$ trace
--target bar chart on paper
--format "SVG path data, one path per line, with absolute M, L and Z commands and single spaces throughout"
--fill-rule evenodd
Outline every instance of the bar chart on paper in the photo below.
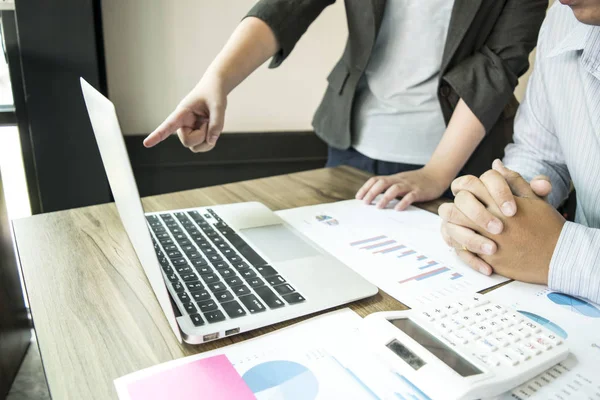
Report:
M 477 292 L 507 280 L 498 276 L 487 277 L 474 271 L 462 262 L 450 248 L 444 243 L 439 232 L 440 220 L 438 216 L 412 207 L 406 211 L 382 210 L 367 206 L 358 201 L 345 201 L 336 203 L 305 207 L 277 212 L 280 216 L 327 251 L 383 290 L 409 307 L 415 307 L 468 292 Z
M 379 275 L 385 274 L 388 280 L 386 292 L 404 291 L 403 299 L 407 297 L 406 292 L 414 290 L 422 294 L 414 299 L 417 303 L 426 304 L 444 297 L 469 290 L 471 285 L 469 281 L 464 279 L 464 275 L 454 270 L 443 262 L 432 259 L 405 242 L 396 239 L 387 235 L 375 235 L 348 243 L 349 247 L 358 253 L 362 257 L 371 257 L 368 268 Z M 396 288 L 390 291 L 390 287 Z

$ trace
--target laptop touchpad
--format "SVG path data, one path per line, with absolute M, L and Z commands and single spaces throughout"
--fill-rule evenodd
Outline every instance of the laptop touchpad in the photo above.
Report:
M 260 227 L 241 229 L 240 232 L 244 235 L 266 256 L 274 262 L 279 262 L 308 257 L 317 256 L 320 252 L 284 225 L 278 224 L 276 225 L 264 226 Z

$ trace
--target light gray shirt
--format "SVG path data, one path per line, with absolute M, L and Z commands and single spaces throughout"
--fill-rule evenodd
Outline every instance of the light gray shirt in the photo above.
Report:
M 540 33 L 535 68 L 528 86 L 526 97 L 520 108 L 515 124 L 515 143 L 507 147 L 504 161 L 508 167 L 519 172 L 528 180 L 539 174 L 549 175 L 554 188 L 548 200 L 557 207 L 568 195 L 572 181 L 577 191 L 576 223 L 568 222 L 564 225 L 550 264 L 549 285 L 552 289 L 578 296 L 600 303 L 600 27 L 582 24 L 575 18 L 571 9 L 556 2 L 549 12 Z
M 438 83 L 442 59 L 454 0 L 394 0 L 387 2 L 382 22 L 370 60 L 357 91 L 353 119 L 353 147 L 363 154 L 378 160 L 411 164 L 426 164 L 440 141 L 446 127 L 437 95 Z

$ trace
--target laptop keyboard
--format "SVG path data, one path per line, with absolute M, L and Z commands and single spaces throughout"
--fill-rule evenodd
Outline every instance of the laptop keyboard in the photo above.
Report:
M 178 306 L 182 314 L 188 315 L 195 326 L 224 321 L 229 318 L 236 318 L 302 303 L 306 299 L 270 265 L 212 210 L 208 209 L 204 216 L 197 211 L 169 213 L 146 216 L 153 238 L 154 247 L 168 285 L 180 302 Z

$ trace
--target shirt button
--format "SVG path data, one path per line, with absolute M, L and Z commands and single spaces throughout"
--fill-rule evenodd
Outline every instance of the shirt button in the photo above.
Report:
M 440 94 L 444 97 L 448 97 L 450 95 L 451 91 L 449 86 L 443 85 L 440 89 Z

